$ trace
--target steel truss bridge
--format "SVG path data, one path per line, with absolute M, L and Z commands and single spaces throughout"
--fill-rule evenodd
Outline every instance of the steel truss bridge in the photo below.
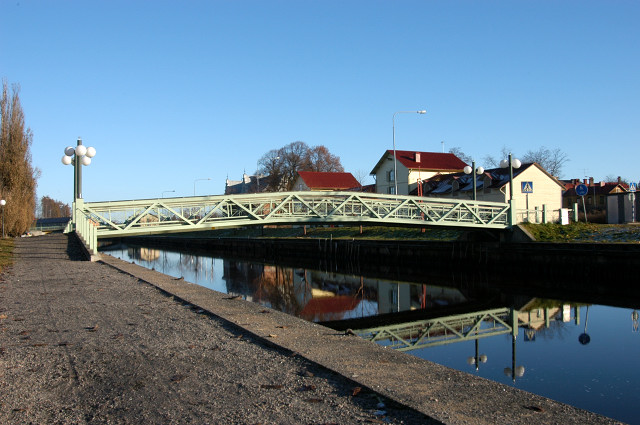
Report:
M 290 224 L 351 224 L 464 227 L 468 228 L 507 229 L 513 222 L 513 205 L 506 203 L 390 195 L 354 192 L 307 192 L 278 192 L 254 194 L 189 197 L 101 202 L 85 202 L 80 198 L 74 202 L 72 226 L 84 241 L 89 249 L 97 253 L 97 238 L 106 238 L 179 232 L 202 231 L 227 227 Z

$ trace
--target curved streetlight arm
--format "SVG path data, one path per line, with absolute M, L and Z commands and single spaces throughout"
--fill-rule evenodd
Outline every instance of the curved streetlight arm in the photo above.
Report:
M 197 195 L 196 194 L 196 182 L 198 181 L 202 181 L 211 180 L 211 178 L 202 178 L 194 180 L 194 185 L 193 196 Z
M 395 132 L 395 118 L 397 114 L 404 113 L 411 113 L 426 114 L 426 110 L 419 110 L 415 111 L 398 111 L 393 114 L 392 119 L 393 141 L 394 168 L 394 175 L 395 195 L 398 195 L 398 191 L 397 178 L 398 180 L 397 171 L 397 159 L 396 155 Z

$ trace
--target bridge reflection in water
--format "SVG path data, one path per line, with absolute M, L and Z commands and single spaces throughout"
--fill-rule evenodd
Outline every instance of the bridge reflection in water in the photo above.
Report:
M 640 396 L 634 385 L 640 378 L 637 362 L 640 351 L 640 335 L 638 328 L 637 300 L 620 298 L 616 308 L 596 305 L 579 293 L 566 294 L 566 299 L 581 299 L 580 303 L 547 300 L 544 289 L 537 292 L 528 287 L 496 281 L 487 282 L 488 277 L 467 275 L 450 271 L 419 278 L 422 282 L 399 282 L 383 278 L 359 276 L 196 255 L 141 247 L 119 246 L 105 253 L 226 293 L 241 296 L 245 299 L 312 321 L 371 340 L 388 347 L 409 352 L 417 356 L 520 388 L 631 423 L 637 420 L 634 407 L 640 403 Z

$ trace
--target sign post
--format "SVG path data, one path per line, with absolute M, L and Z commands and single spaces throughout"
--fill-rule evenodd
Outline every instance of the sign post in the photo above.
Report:
M 588 222 L 587 217 L 586 207 L 585 204 L 584 197 L 588 192 L 588 187 L 584 184 L 580 184 L 575 187 L 575 190 L 577 195 L 582 197 L 583 208 L 585 216 L 585 222 Z
M 522 181 L 521 184 L 521 192 L 525 194 L 526 204 L 527 222 L 529 222 L 529 194 L 534 192 L 533 191 L 533 181 Z M 535 218 L 535 222 L 538 222 L 538 218 L 536 210 Z
M 633 182 L 629 184 L 629 189 L 630 195 L 629 197 L 631 202 L 632 216 L 632 222 L 636 222 L 635 205 L 635 193 L 637 190 L 637 186 L 635 182 Z

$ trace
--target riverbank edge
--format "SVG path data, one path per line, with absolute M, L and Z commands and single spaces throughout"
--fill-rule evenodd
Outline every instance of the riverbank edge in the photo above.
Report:
M 521 423 L 589 423 L 620 423 L 612 419 L 508 386 L 455 370 L 367 342 L 357 337 L 340 332 L 206 288 L 102 254 L 100 261 L 153 286 L 165 293 L 204 310 L 247 331 L 266 342 L 303 357 L 399 403 L 446 424 Z

